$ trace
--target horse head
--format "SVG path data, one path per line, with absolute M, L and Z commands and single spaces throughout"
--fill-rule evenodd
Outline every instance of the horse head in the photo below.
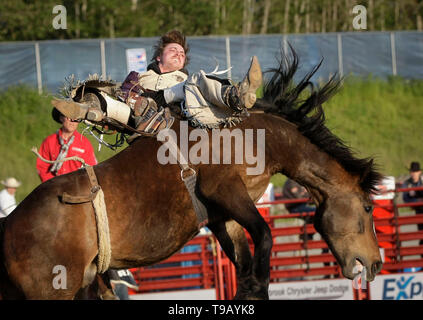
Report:
M 379 249 L 374 227 L 372 214 L 373 210 L 372 202 L 368 193 L 362 190 L 346 190 L 343 192 L 338 190 L 328 194 L 327 198 L 319 205 L 316 211 L 314 222 L 315 229 L 320 233 L 327 243 L 341 268 L 344 276 L 349 279 L 353 279 L 359 274 L 365 275 L 367 281 L 372 281 L 375 277 L 382 267 L 382 263 Z
M 293 78 L 298 66 L 298 58 L 291 47 L 293 60 L 283 54 L 279 68 L 270 70 L 272 75 L 264 87 L 263 98 L 256 103 L 256 107 L 264 109 L 265 113 L 276 115 L 279 121 L 281 136 L 274 139 L 266 137 L 266 142 L 273 143 L 273 150 L 285 150 L 277 157 L 273 166 L 278 168 L 277 172 L 283 173 L 307 188 L 317 206 L 314 223 L 316 229 L 327 243 L 340 266 L 345 277 L 353 280 L 360 272 L 365 272 L 367 280 L 371 281 L 381 269 L 382 264 L 373 223 L 371 194 L 382 177 L 376 170 L 372 159 L 357 159 L 351 150 L 325 126 L 325 117 L 322 106 L 339 88 L 341 80 L 333 77 L 323 86 L 317 88 L 310 79 L 317 71 L 321 62 L 297 84 L 293 84 Z M 308 98 L 304 99 L 307 89 L 309 87 Z M 276 126 L 277 120 L 273 120 Z

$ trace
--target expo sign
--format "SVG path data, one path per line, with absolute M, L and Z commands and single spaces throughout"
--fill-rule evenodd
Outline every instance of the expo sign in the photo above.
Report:
M 408 274 L 407 273 L 403 274 L 393 275 L 378 276 L 371 284 L 371 300 L 423 300 L 423 273 L 412 273 Z

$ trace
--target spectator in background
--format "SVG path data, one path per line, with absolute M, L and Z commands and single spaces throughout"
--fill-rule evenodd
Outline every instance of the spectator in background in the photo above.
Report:
M 54 107 L 52 111 L 52 116 L 54 120 L 62 125 L 60 129 L 58 129 L 56 133 L 49 135 L 42 143 L 39 152 L 42 157 L 47 160 L 53 161 L 75 156 L 82 158 L 87 165 L 96 165 L 97 163 L 93 148 L 89 140 L 78 132 L 77 129 L 80 121 L 74 121 L 64 116 Z M 36 163 L 36 167 L 42 183 L 56 176 L 68 173 L 77 170 L 81 167 L 82 163 L 76 160 L 71 160 L 63 162 L 58 162 L 54 164 L 47 163 L 38 158 Z
M 284 185 L 283 190 L 283 197 L 286 199 L 301 199 L 310 197 L 308 191 L 302 186 L 293 180 L 287 179 Z M 315 207 L 307 202 L 303 202 L 301 203 L 290 203 L 285 204 L 286 209 L 291 213 L 311 212 L 315 212 Z
M 310 197 L 308 191 L 302 186 L 293 180 L 287 179 L 284 185 L 283 190 L 283 197 L 286 199 L 301 199 Z M 306 213 L 306 217 L 304 219 L 304 224 L 309 224 L 313 222 L 313 218 L 309 216 L 308 212 L 309 213 L 315 211 L 315 206 L 310 204 L 308 202 L 304 202 L 300 203 L 290 203 L 284 204 L 289 213 Z M 307 234 L 307 240 L 312 240 L 314 234 Z M 304 234 L 299 237 L 304 241 Z
M 410 174 L 410 178 L 409 178 L 403 183 L 402 188 L 408 188 L 423 187 L 423 178 L 421 170 L 420 163 L 418 162 L 411 162 L 409 170 Z M 423 190 L 415 191 L 417 190 L 411 190 L 403 193 L 403 201 L 406 203 L 419 202 L 423 202 Z M 412 207 L 414 208 L 416 214 L 423 214 L 423 206 Z M 423 224 L 418 224 L 418 229 L 419 231 L 423 230 Z M 421 245 L 423 244 L 423 240 L 420 240 L 419 244 Z
M 17 181 L 14 177 L 10 177 L 6 179 L 1 181 L 1 184 L 5 186 L 5 190 L 4 188 L 0 193 L 0 219 L 1 217 L 5 217 L 8 215 L 15 209 L 17 205 L 16 206 L 15 194 L 17 189 L 21 184 L 21 182 Z

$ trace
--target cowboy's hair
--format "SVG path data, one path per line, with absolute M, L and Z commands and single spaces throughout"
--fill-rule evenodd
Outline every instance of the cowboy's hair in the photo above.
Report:
M 185 52 L 186 59 L 185 60 L 184 67 L 189 63 L 189 59 L 188 55 L 189 49 L 190 49 L 185 36 L 180 32 L 176 30 L 172 30 L 163 35 L 158 41 L 156 45 L 152 48 L 154 48 L 154 54 L 151 60 L 152 61 L 156 61 L 156 58 L 160 56 L 163 52 L 163 51 L 166 46 L 167 45 L 171 43 L 176 43 L 182 46 Z

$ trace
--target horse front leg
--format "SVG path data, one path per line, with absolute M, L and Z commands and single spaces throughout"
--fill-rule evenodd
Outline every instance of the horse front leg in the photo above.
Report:
M 226 183 L 222 183 L 217 186 L 212 193 L 208 194 L 206 190 L 201 189 L 203 197 L 206 197 L 209 207 L 215 209 L 209 213 L 217 212 L 231 218 L 248 231 L 251 236 L 254 243 L 254 257 L 251 264 L 251 254 L 245 252 L 249 249 L 245 239 L 245 234 L 241 237 L 242 228 L 238 227 L 233 223 L 222 225 L 214 224 L 210 224 L 219 240 L 221 244 L 228 256 L 234 263 L 237 270 L 237 277 L 239 281 L 239 289 L 235 298 L 246 299 L 268 299 L 268 291 L 270 272 L 270 255 L 273 242 L 270 229 L 256 208 L 254 203 L 249 196 L 246 188 L 239 176 L 225 179 Z
M 230 220 L 225 222 L 221 221 L 210 224 L 208 226 L 216 237 L 225 253 L 234 265 L 236 270 L 237 284 L 237 292 L 234 299 L 246 299 L 252 286 L 251 282 L 253 261 L 246 236 L 243 227 L 233 220 Z

